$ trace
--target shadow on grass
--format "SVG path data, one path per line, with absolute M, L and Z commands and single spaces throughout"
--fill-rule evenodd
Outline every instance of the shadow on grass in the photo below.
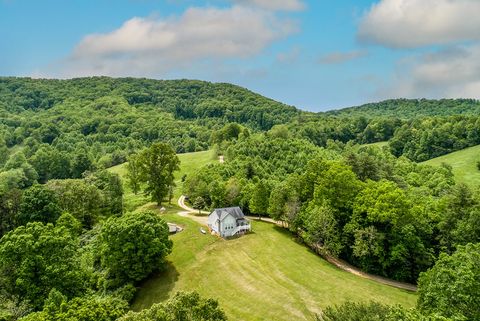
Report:
M 138 290 L 132 304 L 132 310 L 139 311 L 151 307 L 153 304 L 162 302 L 168 299 L 173 288 L 179 277 L 179 273 L 176 268 L 171 262 L 168 262 L 165 270 L 152 273 L 149 277 L 137 286 Z
M 237 234 L 233 236 L 231 236 L 224 238 L 223 239 L 227 241 L 233 240 L 248 236 L 249 235 L 253 235 L 257 233 L 253 230 L 252 230 L 248 232 L 243 234 Z
M 276 225 L 272 228 L 276 231 L 286 236 L 287 236 L 293 240 L 297 243 L 301 244 L 305 244 L 304 243 L 300 236 L 299 236 L 295 234 L 287 228 L 277 225 Z

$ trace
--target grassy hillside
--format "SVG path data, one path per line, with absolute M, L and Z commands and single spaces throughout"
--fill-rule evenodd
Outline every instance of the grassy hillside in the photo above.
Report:
M 297 243 L 290 233 L 271 224 L 260 222 L 253 222 L 254 233 L 232 240 L 227 241 L 208 235 L 204 235 L 199 232 L 199 225 L 191 220 L 174 214 L 168 214 L 163 216 L 167 221 L 178 223 L 186 229 L 179 234 L 172 236 L 174 243 L 173 253 L 168 257 L 170 264 L 167 270 L 146 281 L 141 287 L 134 302 L 133 309 L 140 310 L 170 297 L 177 291 L 194 289 L 205 296 L 217 298 L 231 320 L 312 320 L 314 314 L 327 306 L 349 300 L 362 301 L 371 300 L 410 307 L 414 305 L 416 298 L 415 294 L 387 286 L 349 274 L 332 266 L 301 244 Z
M 443 163 L 451 165 L 456 179 L 458 182 L 462 182 L 471 186 L 480 186 L 480 172 L 475 164 L 480 160 L 480 145 L 472 147 L 468 148 L 439 157 L 423 162 L 426 164 L 435 166 L 439 166 Z
M 184 231 L 172 237 L 174 244 L 173 253 L 167 258 L 170 262 L 167 270 L 154 276 L 142 284 L 133 305 L 133 310 L 140 310 L 167 299 L 180 290 L 195 290 L 205 296 L 218 299 L 231 320 L 310 320 L 319 309 L 348 300 L 373 300 L 393 304 L 401 304 L 408 307 L 413 306 L 416 300 L 415 294 L 387 286 L 355 276 L 334 267 L 294 239 L 290 233 L 271 224 L 259 222 L 253 222 L 254 233 L 237 239 L 226 241 L 210 235 L 204 235 L 199 232 L 200 225 L 188 218 L 182 217 L 177 214 L 179 210 L 175 205 L 167 206 L 167 213 L 162 215 L 166 221 L 176 223 L 184 227 Z M 203 165 L 218 161 L 212 151 L 195 153 L 180 154 L 181 170 L 176 174 L 178 187 L 175 194 L 179 196 L 181 178 L 184 174 L 188 175 Z M 125 199 L 129 207 L 139 206 L 143 209 L 159 209 L 142 196 L 132 194 L 127 186 Z M 110 169 L 123 176 L 125 172 L 124 164 Z
M 176 201 L 182 192 L 182 184 L 181 179 L 184 175 L 188 176 L 192 174 L 196 169 L 206 165 L 209 163 L 218 161 L 216 156 L 212 150 L 192 153 L 177 154 L 180 160 L 180 170 L 175 173 L 175 179 L 176 187 L 174 191 L 174 200 L 172 203 L 176 204 Z M 136 195 L 132 192 L 131 188 L 128 186 L 126 178 L 126 163 L 124 163 L 110 168 L 109 171 L 116 173 L 121 176 L 124 187 L 124 205 L 126 210 L 130 211 L 134 210 L 138 207 L 150 202 L 150 198 L 144 195 L 141 192 Z

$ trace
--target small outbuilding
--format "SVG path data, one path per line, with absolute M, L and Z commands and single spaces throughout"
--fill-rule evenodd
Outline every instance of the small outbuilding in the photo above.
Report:
M 228 208 L 222 208 L 216 209 L 209 215 L 208 220 L 208 226 L 211 231 L 220 236 L 224 238 L 244 234 L 251 230 L 251 225 L 249 220 L 245 216 L 242 210 L 238 207 L 232 207 Z

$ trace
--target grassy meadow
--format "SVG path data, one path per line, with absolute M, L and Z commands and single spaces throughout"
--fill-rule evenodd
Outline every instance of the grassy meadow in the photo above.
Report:
M 188 176 L 195 172 L 196 169 L 213 162 L 217 162 L 218 160 L 213 150 L 206 151 L 191 153 L 178 154 L 181 163 L 179 171 L 175 172 L 175 180 L 176 186 L 174 190 L 174 198 L 172 203 L 176 204 L 176 200 L 182 195 L 182 182 L 181 180 L 184 175 Z M 141 192 L 135 195 L 126 182 L 126 163 L 125 163 L 109 168 L 109 171 L 116 173 L 122 177 L 124 192 L 124 206 L 127 211 L 133 211 L 142 206 L 150 202 L 150 197 L 146 196 Z
M 253 222 L 253 233 L 228 241 L 209 235 L 204 235 L 199 232 L 200 225 L 192 220 L 173 214 L 163 214 L 165 221 L 176 223 L 184 227 L 184 231 L 172 237 L 174 244 L 173 253 L 167 258 L 170 262 L 167 270 L 154 276 L 142 284 L 133 305 L 133 310 L 141 310 L 171 297 L 175 292 L 196 290 L 203 295 L 218 299 L 230 320 L 313 320 L 314 314 L 329 305 L 342 303 L 347 300 L 362 301 L 372 300 L 392 304 L 399 304 L 409 307 L 415 305 L 416 295 L 410 292 L 383 285 L 348 273 L 333 266 L 296 241 L 290 233 L 279 227 L 263 222 Z
M 471 186 L 476 187 L 480 185 L 480 169 L 479 171 L 476 164 L 480 159 L 480 145 L 471 147 L 439 157 L 424 162 L 424 164 L 435 166 L 439 166 L 443 163 L 451 165 L 457 182 L 461 182 Z
M 181 161 L 181 169 L 176 174 L 176 183 L 175 198 L 171 205 L 165 205 L 166 211 L 161 214 L 157 206 L 142 194 L 134 195 L 129 188 L 125 185 L 125 203 L 128 210 L 155 210 L 168 222 L 175 223 L 183 227 L 184 231 L 171 237 L 174 243 L 173 251 L 168 257 L 169 264 L 167 270 L 152 276 L 141 285 L 132 306 L 133 310 L 141 310 L 171 297 L 178 291 L 197 291 L 206 297 L 217 298 L 230 320 L 313 320 L 314 314 L 319 312 L 321 308 L 349 300 L 372 300 L 392 304 L 400 304 L 408 307 L 415 306 L 416 294 L 377 283 L 348 273 L 333 266 L 301 244 L 286 230 L 265 222 L 253 222 L 253 233 L 239 238 L 227 241 L 214 236 L 200 234 L 200 224 L 177 214 L 181 209 L 176 206 L 176 200 L 181 194 L 181 177 L 192 173 L 198 168 L 206 164 L 218 161 L 212 151 L 202 152 L 178 155 Z M 109 169 L 124 177 L 126 172 L 124 164 Z

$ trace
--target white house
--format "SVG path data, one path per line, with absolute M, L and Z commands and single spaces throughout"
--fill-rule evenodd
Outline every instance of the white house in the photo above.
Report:
M 239 207 L 232 207 L 228 208 L 224 208 L 216 209 L 209 215 L 208 220 L 208 226 L 213 232 L 222 237 L 230 237 L 239 234 L 243 234 L 251 230 L 250 222 Z

